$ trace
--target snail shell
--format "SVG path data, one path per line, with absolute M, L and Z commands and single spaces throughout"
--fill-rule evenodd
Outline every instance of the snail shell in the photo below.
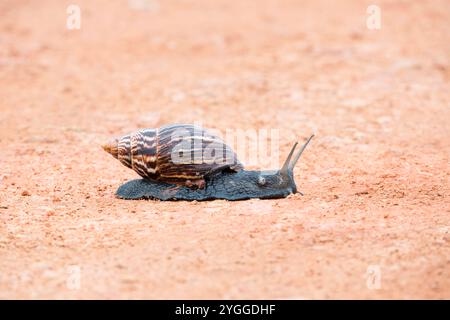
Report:
M 204 177 L 228 169 L 239 172 L 243 167 L 232 149 L 228 146 L 217 136 L 198 126 L 186 124 L 175 124 L 153 129 L 143 129 L 116 139 L 104 145 L 102 148 L 127 167 L 132 169 L 142 177 L 147 179 L 190 186 L 194 184 L 200 187 L 204 187 Z

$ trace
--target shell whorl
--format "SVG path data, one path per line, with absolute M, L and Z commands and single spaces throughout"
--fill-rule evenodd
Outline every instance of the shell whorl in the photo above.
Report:
M 131 149 L 130 139 L 130 135 L 126 135 L 118 139 L 117 146 L 117 158 L 121 163 L 127 167 L 132 168 Z
M 144 178 L 148 178 L 153 179 L 157 178 L 158 143 L 157 134 L 157 129 L 145 129 L 136 132 L 130 135 L 130 149 L 129 153 L 131 156 L 131 168 Z
M 209 133 L 205 129 L 191 125 L 167 125 L 158 129 L 143 129 L 114 140 L 102 147 L 127 167 L 132 169 L 144 178 L 168 182 L 183 183 L 187 180 L 196 180 L 201 179 L 206 175 L 219 169 L 230 168 L 238 172 L 242 167 L 233 151 L 218 137 Z M 218 157 L 222 157 L 228 162 L 213 161 L 217 155 L 205 156 L 205 152 L 210 145 L 214 145 Z

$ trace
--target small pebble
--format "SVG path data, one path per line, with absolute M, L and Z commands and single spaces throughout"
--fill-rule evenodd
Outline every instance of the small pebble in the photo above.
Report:
M 51 210 L 47 210 L 46 212 L 46 216 L 51 216 L 55 215 L 55 211 Z
M 26 190 L 22 192 L 21 195 L 24 196 L 31 196 L 30 192 L 29 192 Z

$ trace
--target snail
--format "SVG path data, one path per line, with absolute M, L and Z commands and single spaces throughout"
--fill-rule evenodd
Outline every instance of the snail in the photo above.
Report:
M 302 153 L 314 135 L 310 137 L 299 151 L 293 156 L 298 143 L 295 143 L 280 170 L 256 171 L 245 170 L 243 166 L 232 149 L 219 137 L 200 127 L 188 124 L 177 124 L 164 126 L 156 129 L 143 129 L 116 139 L 102 146 L 104 150 L 120 161 L 124 165 L 132 169 L 143 178 L 129 181 L 119 187 L 116 193 L 117 198 L 128 199 L 191 200 L 203 201 L 216 199 L 241 200 L 253 198 L 267 199 L 274 198 L 284 198 L 291 194 L 299 193 L 295 184 L 293 170 Z

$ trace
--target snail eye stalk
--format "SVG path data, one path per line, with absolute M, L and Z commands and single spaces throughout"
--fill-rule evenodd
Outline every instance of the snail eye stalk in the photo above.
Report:
M 302 147 L 298 152 L 291 163 L 288 168 L 288 170 L 293 170 L 295 166 L 303 152 L 314 136 L 314 135 L 315 134 L 311 135 Z
M 296 141 L 290 152 L 281 169 L 280 168 L 280 173 L 284 175 L 288 173 L 289 168 L 289 164 L 291 160 L 293 153 L 294 152 L 296 147 L 298 143 Z

